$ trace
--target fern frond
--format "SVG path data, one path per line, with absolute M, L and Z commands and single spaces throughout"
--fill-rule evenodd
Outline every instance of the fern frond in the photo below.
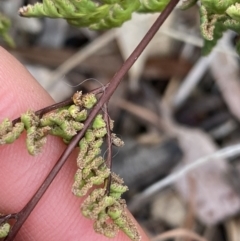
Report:
M 15 43 L 11 36 L 10 36 L 8 32 L 11 26 L 11 22 L 10 19 L 5 16 L 1 13 L 0 14 L 0 37 L 2 37 L 5 42 L 11 47 L 13 48 L 15 47 Z
M 131 14 L 139 9 L 140 5 L 139 0 L 104 0 L 101 5 L 99 2 L 88 0 L 43 0 L 43 3 L 37 3 L 34 5 L 29 5 L 20 9 L 19 12 L 21 16 L 30 17 L 39 17 L 60 18 L 64 18 L 68 23 L 77 27 L 88 27 L 92 29 L 106 29 L 121 26 L 123 22 L 124 22 L 131 18 Z

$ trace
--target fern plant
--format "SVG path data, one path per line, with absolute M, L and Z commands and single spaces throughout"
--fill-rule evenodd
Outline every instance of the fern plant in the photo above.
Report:
M 131 18 L 133 12 L 163 12 L 138 46 L 115 75 L 108 85 L 87 95 L 77 92 L 72 99 L 36 112 L 29 110 L 19 118 L 13 121 L 5 118 L 0 125 L 0 145 L 13 143 L 25 130 L 27 134 L 26 144 L 29 154 L 37 155 L 45 144 L 47 135 L 59 136 L 68 146 L 59 160 L 58 172 L 73 149 L 78 145 L 79 149 L 77 160 L 77 170 L 73 181 L 72 192 L 78 197 L 87 196 L 81 207 L 82 214 L 86 217 L 94 220 L 94 230 L 108 237 L 114 237 L 119 229 L 126 233 L 132 240 L 140 240 L 139 232 L 132 221 L 126 213 L 126 205 L 121 196 L 128 188 L 123 184 L 123 180 L 111 170 L 111 145 L 122 146 L 123 142 L 113 133 L 113 121 L 108 117 L 107 102 L 116 89 L 122 78 L 140 55 L 164 21 L 180 0 L 104 0 L 100 1 L 88 0 L 43 0 L 43 2 L 24 7 L 19 10 L 21 16 L 28 17 L 39 17 L 62 18 L 72 25 L 79 27 L 88 27 L 95 30 L 117 27 Z M 240 32 L 240 0 L 200 0 L 201 31 L 205 41 L 203 49 L 205 54 L 210 52 L 224 31 L 230 29 Z M 49 185 L 42 185 L 35 195 L 34 205 L 27 204 L 24 209 L 27 213 L 0 215 L 0 238 L 5 237 L 8 241 L 13 239 L 21 226 L 49 186 L 55 175 L 50 173 L 45 181 Z M 7 32 L 10 24 L 3 16 L 0 20 L 0 33 L 9 42 Z M 197 0 L 182 0 L 181 8 L 186 9 L 196 4 Z M 108 153 L 106 161 L 101 154 L 101 147 L 104 141 L 108 144 Z M 10 218 L 15 218 L 19 225 L 11 227 L 9 222 Z M 99 99 L 95 95 L 104 92 Z M 100 111 L 104 106 L 104 116 Z
M 14 40 L 12 38 L 9 34 L 8 32 L 11 26 L 11 22 L 9 18 L 8 18 L 4 15 L 1 13 L 0 14 L 0 35 L 3 39 L 10 47 L 14 48 L 15 46 Z
M 106 29 L 121 26 L 126 21 L 130 19 L 133 12 L 142 12 L 146 13 L 151 12 L 160 12 L 165 8 L 169 1 L 170 0 L 102 0 L 100 4 L 99 1 L 89 0 L 80 1 L 74 0 L 43 0 L 43 3 L 37 3 L 34 5 L 29 5 L 20 9 L 19 12 L 21 16 L 30 17 L 39 17 L 62 18 L 66 19 L 69 24 L 79 27 L 88 27 L 95 30 Z M 201 32 L 204 39 L 203 54 L 209 54 L 213 48 L 226 30 L 230 29 L 238 33 L 240 32 L 240 0 L 200 0 L 200 5 L 199 10 L 201 21 Z M 180 8 L 186 9 L 196 4 L 197 0 L 183 0 Z
M 87 129 L 85 134 L 79 143 L 79 153 L 77 159 L 77 164 L 78 168 L 75 175 L 72 190 L 73 194 L 78 197 L 82 197 L 88 194 L 88 196 L 83 203 L 81 208 L 83 216 L 94 220 L 94 227 L 95 231 L 110 238 L 115 237 L 119 229 L 123 230 L 132 240 L 139 240 L 140 236 L 137 229 L 132 221 L 128 217 L 126 213 L 126 206 L 125 201 L 120 196 L 129 189 L 123 184 L 123 180 L 114 173 L 108 168 L 104 159 L 101 155 L 101 147 L 107 134 L 111 140 L 111 144 L 122 147 L 123 143 L 115 134 L 111 133 L 113 129 L 113 120 L 107 120 L 108 116 L 104 120 L 102 114 L 98 114 L 95 118 L 90 128 Z M 84 121 L 87 119 L 89 111 L 97 102 L 97 97 L 93 94 L 87 94 L 83 96 L 81 92 L 77 92 L 73 97 L 73 104 L 69 106 L 65 106 L 45 114 L 41 117 L 30 110 L 23 114 L 19 120 L 14 123 L 6 118 L 0 125 L 0 144 L 11 144 L 22 134 L 24 130 L 27 132 L 26 145 L 29 154 L 36 155 L 41 152 L 42 147 L 46 144 L 46 135 L 53 135 L 62 138 L 65 143 L 69 143 L 74 136 L 84 127 Z M 7 236 L 11 226 L 5 222 L 0 225 L 0 238 Z M 97 188 L 89 193 L 90 189 L 95 185 Z
M 201 23 L 201 33 L 205 40 L 204 45 L 203 51 L 206 55 L 211 51 L 216 44 L 218 40 L 222 37 L 223 32 L 230 29 L 240 34 L 240 0 L 229 0 L 223 1 L 217 0 L 213 1 L 207 0 L 202 0 L 200 9 Z M 238 47 L 237 50 L 238 52 Z
M 94 30 L 102 30 L 121 26 L 126 21 L 130 19 L 133 12 L 149 13 L 154 12 L 161 12 L 169 2 L 169 0 L 104 0 L 100 1 L 94 0 L 43 0 L 43 2 L 25 6 L 19 9 L 19 13 L 21 16 L 28 17 L 38 17 L 61 18 L 65 19 L 70 24 L 77 27 L 88 27 Z M 224 32 L 229 29 L 239 33 L 240 31 L 240 0 L 200 0 L 199 3 L 200 4 L 199 11 L 201 22 L 200 28 L 204 40 L 203 53 L 204 55 L 209 54 Z M 10 46 L 14 47 L 14 43 L 7 33 L 10 26 L 10 21 L 4 16 L 0 15 L 0 34 Z M 198 0 L 182 0 L 180 8 L 184 10 L 196 4 Z M 239 51 L 239 43 L 237 43 L 237 51 Z

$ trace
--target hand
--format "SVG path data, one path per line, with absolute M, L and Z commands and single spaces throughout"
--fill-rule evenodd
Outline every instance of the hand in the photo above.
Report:
M 76 168 L 76 153 L 71 156 L 31 214 L 19 232 L 15 240 L 18 241 L 40 241 L 44 240 L 51 241 L 75 241 L 82 240 L 90 241 L 92 240 L 99 241 L 110 240 L 101 235 L 95 233 L 93 229 L 93 221 L 83 217 L 80 210 L 80 206 L 84 198 L 77 198 L 71 192 L 71 188 Z M 47 145 L 44 148 L 43 153 L 33 157 L 28 154 L 25 144 L 25 134 L 12 144 L 0 146 L 0 213 L 8 214 L 18 212 L 24 207 L 42 183 L 64 150 L 65 146 L 62 141 L 54 137 L 48 137 Z M 47 106 L 53 104 L 53 100 L 39 84 L 34 79 L 20 63 L 2 48 L 0 48 L 0 122 L 6 117 L 13 119 L 18 117 L 28 109 L 37 110 Z M 119 240 L 124 241 L 130 240 L 124 233 L 119 232 L 118 236 L 113 241 Z M 139 226 L 143 241 L 149 240 Z

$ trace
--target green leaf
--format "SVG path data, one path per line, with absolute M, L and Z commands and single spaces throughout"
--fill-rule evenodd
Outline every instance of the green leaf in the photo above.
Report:
M 15 43 L 11 36 L 8 34 L 10 33 L 8 33 L 11 26 L 11 22 L 10 19 L 5 16 L 1 13 L 0 14 L 0 37 L 3 38 L 4 41 L 12 48 L 16 47 L 15 46 Z
M 200 9 L 201 23 L 200 27 L 202 35 L 204 38 L 204 45 L 202 49 L 202 53 L 205 55 L 209 54 L 214 47 L 217 43 L 218 40 L 222 37 L 223 33 L 227 29 L 224 23 L 227 18 L 227 16 L 223 14 L 209 14 L 205 6 L 201 6 Z
M 209 13 L 224 14 L 229 6 L 233 5 L 235 3 L 239 1 L 237 0 L 201 0 L 201 4 L 206 7 L 206 8 Z
M 2 224 L 0 226 L 0 238 L 4 238 L 7 237 L 7 236 L 9 232 L 11 227 L 10 224 L 6 223 Z
M 171 0 L 144 0 L 142 1 L 141 2 L 141 6 L 139 10 L 141 12 L 161 12 L 167 5 L 170 1 Z
M 235 5 L 231 5 L 231 6 L 227 8 L 226 13 L 234 20 L 240 21 L 240 3 L 236 3 Z

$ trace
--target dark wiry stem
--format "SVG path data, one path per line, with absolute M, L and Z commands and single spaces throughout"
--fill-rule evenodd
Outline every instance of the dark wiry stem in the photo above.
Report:
M 4 241 L 12 241 L 21 227 L 28 217 L 41 198 L 52 182 L 61 168 L 64 164 L 79 141 L 83 136 L 89 125 L 90 125 L 94 118 L 104 105 L 110 98 L 120 83 L 123 77 L 135 62 L 149 43 L 160 27 L 164 22 L 179 1 L 180 0 L 171 0 L 170 2 L 164 10 L 160 15 L 153 25 L 139 44 L 133 52 L 121 67 L 119 71 L 115 74 L 105 92 L 100 99 L 89 115 L 88 119 L 86 121 L 83 129 L 74 137 L 49 174 L 42 185 L 37 191 L 33 197 L 20 213 L 19 218 L 11 230 L 8 236 Z
M 63 107 L 73 104 L 73 102 L 72 98 L 71 98 L 64 101 L 57 103 L 54 104 L 39 110 L 34 113 L 40 117 L 41 117 L 45 114 L 49 112 L 60 108 Z M 99 94 L 104 92 L 107 87 L 108 87 L 109 83 L 99 88 L 93 90 L 87 93 Z M 12 121 L 13 125 L 17 124 L 16 123 L 21 121 L 21 120 L 20 116 Z

